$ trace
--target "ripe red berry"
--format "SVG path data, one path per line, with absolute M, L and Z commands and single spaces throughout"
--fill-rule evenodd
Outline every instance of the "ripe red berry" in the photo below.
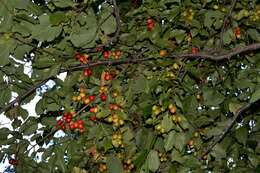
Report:
M 90 95 L 89 98 L 90 101 L 94 101 L 95 97 L 94 95 Z
M 64 121 L 66 121 L 66 123 L 70 123 L 72 120 L 72 118 L 68 118 Z
M 235 34 L 236 38 L 241 38 L 241 31 L 239 27 L 238 27 L 236 28 L 235 29 Z
M 83 73 L 84 75 L 84 76 L 88 77 L 92 75 L 92 70 L 88 68 L 86 69 L 85 69 Z
M 106 73 L 105 74 L 104 78 L 107 82 L 108 81 L 112 79 L 112 77 L 108 72 Z
M 100 97 L 101 101 L 106 101 L 107 99 L 107 95 L 105 93 L 101 93 L 103 94 L 100 94 Z
M 80 119 L 76 122 L 79 124 L 84 124 L 84 121 Z
M 73 122 L 72 121 L 69 125 L 70 129 L 73 130 L 75 129 L 75 126 Z
M 97 120 L 96 116 L 91 116 L 90 119 L 92 121 L 96 121 Z
M 9 162 L 9 164 L 17 166 L 18 164 L 18 160 L 14 159 L 10 159 Z
M 89 111 L 92 113 L 96 112 L 95 111 L 95 108 L 93 106 L 92 109 L 91 107 Z
M 154 22 L 152 18 L 148 18 L 147 20 L 147 24 L 155 23 Z
M 77 129 L 79 126 L 78 122 L 75 122 L 74 124 L 74 128 Z
M 84 125 L 83 124 L 79 124 L 78 127 L 78 129 L 84 129 Z
M 194 47 L 192 47 L 192 53 L 193 55 L 198 53 L 198 48 Z
M 75 58 L 78 59 L 82 56 L 81 55 L 78 51 L 75 55 Z
M 103 53 L 103 57 L 106 59 L 108 59 L 110 56 L 111 52 L 109 51 L 104 51 Z
M 57 125 L 61 126 L 63 123 L 63 121 L 62 120 L 58 120 L 57 123 Z

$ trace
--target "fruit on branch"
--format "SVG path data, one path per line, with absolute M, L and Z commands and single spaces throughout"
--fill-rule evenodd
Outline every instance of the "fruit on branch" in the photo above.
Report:
M 241 38 L 241 31 L 239 27 L 236 27 L 234 30 L 234 31 L 236 38 L 239 38 L 237 39 Z
M 98 111 L 98 107 L 91 107 L 89 111 L 91 112 L 89 113 L 97 113 Z
M 104 51 L 103 53 L 103 57 L 106 59 L 108 59 L 110 57 L 111 53 L 111 51 Z
M 95 96 L 93 95 L 91 95 L 88 97 L 90 101 L 94 101 L 95 100 Z
M 174 104 L 170 104 L 168 107 L 170 112 L 173 114 L 175 114 L 177 110 L 176 106 Z
M 112 137 L 112 142 L 113 146 L 118 147 L 124 147 L 122 138 L 122 134 L 119 132 L 117 132 L 113 134 Z
M 9 158 L 9 164 L 16 166 L 18 165 L 18 160 L 16 159 L 11 158 L 10 160 Z
M 127 172 L 132 172 L 134 168 L 134 164 L 133 164 L 131 159 L 127 159 L 129 160 L 124 161 L 123 165 L 123 169 Z
M 169 53 L 165 50 L 160 50 L 159 55 L 162 57 L 164 57 Z
M 152 18 L 148 18 L 146 22 L 147 29 L 148 31 L 152 31 L 155 25 L 155 23 L 153 19 Z
M 80 61 L 80 63 L 84 64 L 88 62 L 89 60 L 89 55 L 85 54 L 82 54 L 78 52 L 75 54 L 75 58 Z
M 83 75 L 86 77 L 90 77 L 92 74 L 92 70 L 89 68 L 88 68 L 84 70 Z
M 113 77 L 112 76 L 109 72 L 105 72 L 104 79 L 107 81 L 112 80 Z
M 191 49 L 193 55 L 197 54 L 198 52 L 198 48 L 194 47 L 192 47 L 192 51 Z
M 112 52 L 112 55 L 113 59 L 119 59 L 121 55 L 121 51 L 120 50 L 116 50 Z
M 152 115 L 156 116 L 160 114 L 161 112 L 161 107 L 157 106 L 158 105 L 153 105 L 152 110 Z
M 105 93 L 101 93 L 100 96 L 101 101 L 103 101 L 103 102 L 107 100 L 107 95 Z
M 102 163 L 99 165 L 99 171 L 102 172 L 106 172 L 108 168 L 107 168 L 106 164 Z

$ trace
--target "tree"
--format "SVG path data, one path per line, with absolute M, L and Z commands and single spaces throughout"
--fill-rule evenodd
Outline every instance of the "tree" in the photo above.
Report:
M 8 0 L 1 0 L 0 13 L 0 45 L 1 49 L 0 74 L 0 113 L 4 113 L 12 122 L 13 129 L 0 128 L 0 160 L 8 159 L 12 169 L 16 172 L 70 172 L 77 173 L 108 172 L 112 173 L 135 172 L 139 173 L 158 172 L 166 173 L 183 172 L 260 172 L 260 131 L 259 103 L 260 95 L 260 51 L 260 5 L 258 0 L 227 1 L 195 0 L 145 0 L 120 1 L 112 0 L 54 0 L 50 1 Z M 41 98 L 36 107 L 37 116 L 31 117 L 21 106 L 31 101 L 35 96 L 40 94 Z M 31 64 L 31 74 L 24 73 L 27 64 Z M 53 81 L 55 86 L 43 89 L 48 81 Z M 64 131 L 65 135 L 61 138 L 54 135 L 59 131 Z M 57 76 L 62 73 L 66 73 L 66 77 L 63 81 Z M 18 96 L 13 101 L 11 97 L 15 92 Z M 35 159 L 41 153 L 40 162 Z

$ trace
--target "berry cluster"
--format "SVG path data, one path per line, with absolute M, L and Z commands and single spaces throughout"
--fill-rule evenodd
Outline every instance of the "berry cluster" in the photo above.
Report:
M 106 172 L 108 169 L 106 164 L 102 163 L 99 165 L 99 171 L 102 172 Z
M 134 163 L 133 165 L 132 160 L 128 159 L 129 160 L 124 161 L 123 166 L 124 170 L 129 173 L 133 171 L 134 167 Z
M 76 60 L 80 61 L 81 64 L 86 64 L 89 60 L 89 55 L 85 54 L 80 54 L 82 53 L 77 52 L 75 55 Z
M 112 142 L 113 146 L 118 148 L 119 147 L 123 148 L 124 146 L 122 138 L 122 134 L 119 132 L 115 132 L 117 133 L 113 134 L 112 138 Z
M 119 59 L 121 56 L 122 52 L 120 50 L 116 50 L 114 51 L 110 52 L 112 51 L 103 51 L 103 53 L 102 54 L 105 59 L 109 59 L 111 56 L 112 54 L 112 58 L 115 59 Z
M 73 117 L 75 117 L 76 113 L 74 112 L 65 112 L 60 120 L 57 121 L 57 127 L 58 127 L 64 131 L 67 129 L 73 130 L 77 130 L 81 132 L 82 133 L 84 133 L 85 132 L 84 121 L 80 119 L 73 121 Z

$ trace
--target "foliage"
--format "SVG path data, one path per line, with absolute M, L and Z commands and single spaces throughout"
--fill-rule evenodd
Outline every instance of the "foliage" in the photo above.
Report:
M 260 131 L 259 103 L 260 95 L 260 51 L 260 32 L 260 3 L 255 0 L 228 1 L 194 0 L 145 0 L 120 1 L 86 0 L 52 0 L 48 1 L 12 0 L 0 0 L 0 41 L 1 55 L 0 68 L 0 110 L 12 120 L 12 129 L 0 127 L 0 160 L 8 159 L 11 166 L 17 172 L 67 172 L 78 173 L 107 172 L 114 173 L 135 172 L 139 173 L 160 172 L 164 173 L 185 172 L 260 172 Z M 21 107 L 32 100 L 36 94 L 42 96 L 36 107 L 37 116 L 29 116 L 27 111 Z M 43 92 L 46 81 L 56 82 L 54 86 Z M 24 73 L 26 65 L 32 63 L 31 75 Z M 67 73 L 64 81 L 56 77 L 61 73 Z M 12 93 L 17 93 L 19 97 L 11 102 Z M 64 131 L 64 137 L 57 137 L 57 131 Z

